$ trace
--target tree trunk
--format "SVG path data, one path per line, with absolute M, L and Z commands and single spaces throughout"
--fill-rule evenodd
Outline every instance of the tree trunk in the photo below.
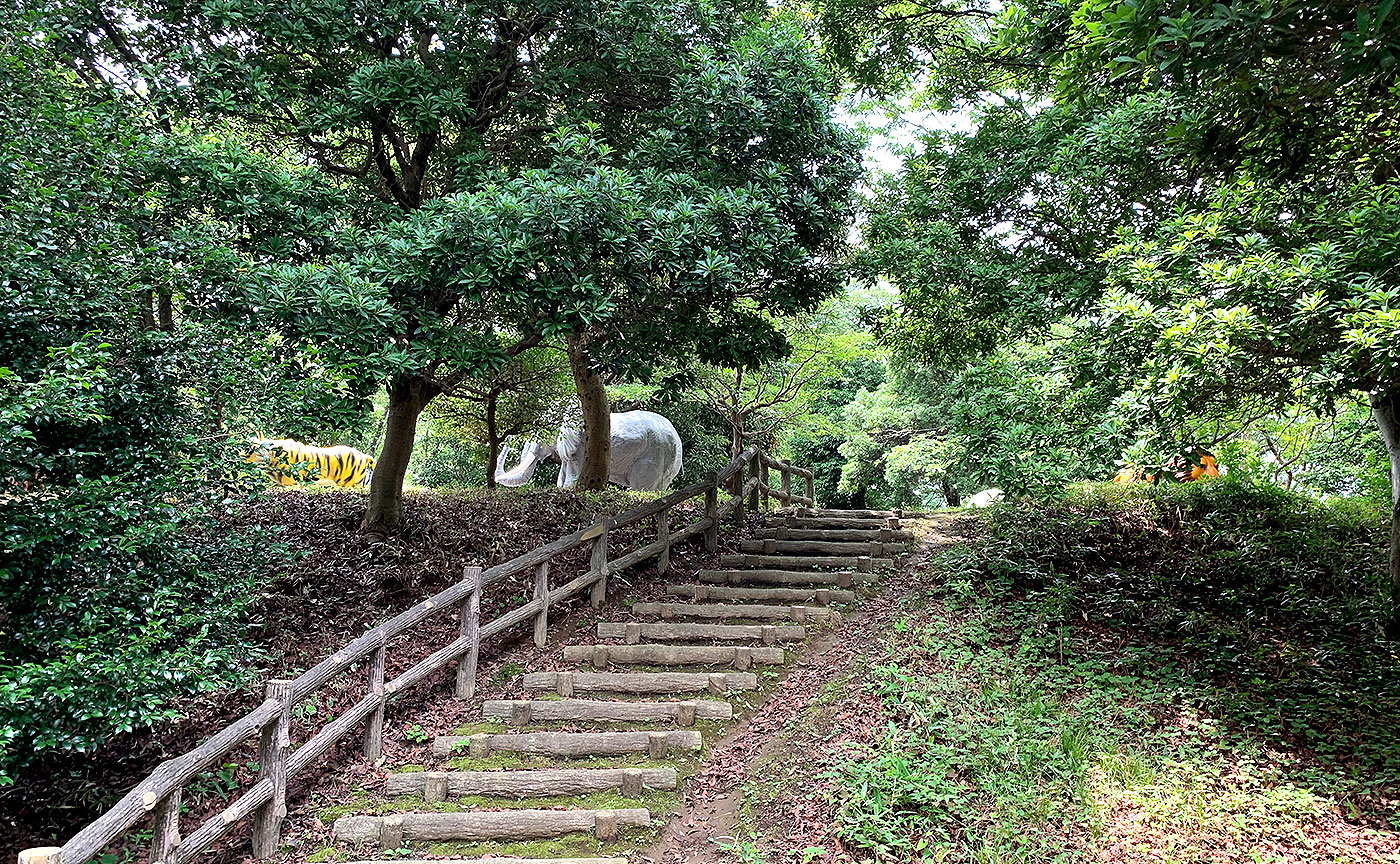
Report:
M 1391 596 L 1391 609 L 1387 630 L 1388 638 L 1400 640 L 1400 388 L 1392 388 L 1384 392 L 1373 393 L 1370 398 L 1373 413 L 1383 438 L 1389 457 L 1391 488 L 1390 526 L 1388 572 Z
M 586 492 L 605 489 L 609 478 L 611 434 L 610 423 L 610 407 L 605 386 L 591 357 L 585 337 L 575 335 L 567 337 L 567 351 L 573 376 L 582 407 L 584 440 L 584 460 L 575 487 Z
M 419 376 L 410 376 L 399 379 L 390 386 L 383 448 L 373 471 L 367 508 L 361 523 L 361 530 L 366 533 L 383 535 L 400 526 L 403 517 L 402 490 L 415 439 L 418 419 L 422 411 L 441 390 L 430 381 Z
M 738 458 L 745 448 L 745 434 L 744 429 L 748 416 L 737 412 L 731 412 L 727 419 L 731 429 L 731 459 Z M 729 476 L 727 483 L 727 489 L 732 494 L 737 494 L 745 481 L 742 471 Z
M 500 453 L 501 441 L 498 436 L 497 421 L 497 395 L 493 393 L 487 396 L 485 404 L 485 417 L 488 442 L 488 456 L 486 472 L 486 483 L 488 490 L 497 488 L 496 474 L 497 464 Z
M 154 291 L 146 289 L 141 295 L 139 314 L 140 329 L 144 331 L 154 330 L 156 326 L 156 320 L 154 311 L 155 297 Z
M 170 334 L 175 331 L 172 294 L 166 292 L 157 294 L 159 329 Z
M 940 482 L 947 506 L 952 507 L 960 506 L 960 495 L 950 478 L 945 474 L 940 478 Z

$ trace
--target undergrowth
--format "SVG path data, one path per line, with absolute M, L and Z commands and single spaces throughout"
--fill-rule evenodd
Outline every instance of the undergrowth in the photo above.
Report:
M 961 862 L 1075 861 L 1146 855 L 1153 861 L 1374 861 L 1359 849 L 1400 818 L 1400 720 L 1394 659 L 1380 638 L 1379 520 L 1357 505 L 1323 506 L 1284 494 L 1217 483 L 1162 490 L 1078 487 L 1061 503 L 1007 505 L 982 516 L 980 536 L 969 546 L 950 548 L 935 563 L 931 588 L 909 599 L 871 663 L 865 688 L 881 705 L 871 742 L 842 752 L 826 774 L 836 814 L 835 833 L 845 846 L 882 859 Z

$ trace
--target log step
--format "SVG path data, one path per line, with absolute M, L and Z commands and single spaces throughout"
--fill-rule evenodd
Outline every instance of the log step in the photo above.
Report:
M 901 523 L 896 519 L 860 518 L 803 518 L 790 515 L 786 516 L 770 516 L 765 519 L 765 525 L 769 527 L 786 527 L 790 529 L 800 529 L 824 531 L 845 530 L 865 530 L 898 529 Z
M 760 620 L 783 619 L 802 624 L 812 621 L 823 621 L 837 613 L 824 607 L 813 607 L 800 605 L 786 606 L 751 604 L 698 604 L 648 602 L 633 604 L 632 611 L 638 615 L 654 615 L 666 618 L 678 617 L 720 619 L 745 619 Z
M 529 673 L 524 676 L 523 686 L 525 690 L 542 692 L 553 691 L 566 698 L 577 692 L 605 692 L 635 694 L 659 694 L 693 692 L 706 692 L 720 697 L 733 690 L 752 690 L 758 687 L 757 676 L 751 673 L 697 673 L 675 672 L 641 673 L 576 672 L 575 671 Z
M 814 603 L 821 606 L 826 606 L 832 603 L 853 603 L 855 599 L 854 591 L 818 587 L 804 588 L 762 587 L 758 588 L 726 587 L 707 585 L 666 585 L 666 594 L 684 596 L 694 601 L 717 600 L 751 600 L 793 603 Z
M 797 507 L 793 511 L 798 518 L 811 517 L 864 518 L 903 518 L 903 510 L 840 509 Z
M 746 670 L 755 665 L 778 665 L 786 662 L 785 651 L 780 647 L 753 647 L 633 644 L 618 645 L 565 646 L 564 661 L 572 663 L 589 663 L 600 668 L 613 664 L 689 666 L 696 665 L 732 665 L 735 669 Z
M 464 752 L 472 758 L 487 758 L 494 752 L 569 758 L 596 756 L 610 756 L 644 753 L 655 759 L 664 758 L 671 749 L 695 751 L 703 747 L 701 732 L 686 730 L 665 731 L 569 732 L 539 732 L 504 734 L 480 733 L 470 736 L 439 736 L 433 742 L 433 756 L 441 758 Z
M 616 840 L 619 827 L 637 827 L 650 825 L 650 814 L 645 808 L 598 810 L 547 810 L 519 809 L 492 811 L 406 813 L 387 816 L 350 815 L 335 820 L 332 838 L 338 842 L 362 843 L 375 842 L 387 849 L 401 848 L 404 844 L 440 841 L 460 841 L 519 840 L 549 838 L 577 832 L 593 832 L 599 840 Z
M 759 529 L 754 532 L 756 538 L 798 541 L 827 541 L 850 542 L 872 541 L 887 542 L 902 542 L 913 541 L 913 532 L 883 528 L 875 529 L 827 529 L 789 528 L 784 525 Z
M 773 644 L 780 641 L 801 641 L 806 639 L 806 628 L 799 625 L 741 625 L 698 623 L 601 622 L 597 624 L 597 638 L 602 639 L 625 639 L 628 644 L 635 644 L 644 639 L 656 641 L 671 641 L 697 639 L 740 641 L 761 641 L 765 644 Z
M 347 864 L 628 864 L 627 858 L 576 858 L 528 859 L 509 857 L 483 858 L 395 859 L 364 860 L 345 863 Z
M 761 540 L 743 540 L 740 544 L 741 551 L 766 555 L 785 554 L 868 556 L 872 558 L 885 558 L 904 553 L 906 549 L 905 544 L 891 543 L 883 543 L 879 541 L 857 542 L 843 542 L 808 540 L 789 540 L 763 539 Z
M 697 700 L 681 702 L 609 701 L 571 699 L 555 700 L 486 700 L 483 705 L 483 717 L 505 719 L 513 726 L 524 726 L 532 723 L 571 720 L 617 721 L 674 721 L 683 726 L 689 726 L 699 719 L 732 719 L 733 707 L 727 702 L 711 700 Z
M 385 790 L 387 795 L 422 795 L 426 803 L 436 803 L 451 798 L 473 795 L 507 797 L 529 797 L 585 794 L 617 788 L 624 797 L 641 797 L 645 789 L 675 789 L 678 782 L 675 768 L 659 768 L 510 770 L 504 771 L 409 772 L 388 774 Z
M 877 576 L 867 573 L 839 572 L 818 572 L 770 569 L 749 570 L 700 570 L 697 578 L 702 582 L 716 584 L 825 585 L 849 588 L 855 585 L 872 585 L 878 582 Z
M 847 569 L 856 569 L 864 573 L 893 566 L 893 560 L 886 558 L 873 559 L 868 556 L 798 556 L 751 554 L 732 555 L 720 555 L 720 565 L 725 568 L 742 567 L 788 569 L 812 568 Z

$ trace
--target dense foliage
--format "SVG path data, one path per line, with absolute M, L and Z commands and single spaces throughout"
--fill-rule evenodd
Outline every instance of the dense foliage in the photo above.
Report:
M 1390 459 L 1391 577 L 1400 611 L 1400 338 L 1400 161 L 1394 105 L 1400 96 L 1400 16 L 1391 4 L 1340 4 L 1302 0 L 1201 3 L 1178 0 L 989 3 L 959 0 L 921 5 L 837 0 L 822 6 L 828 54 L 862 90 L 925 111 L 959 110 L 972 128 L 926 124 L 898 172 L 874 184 L 860 267 L 868 279 L 888 279 L 901 298 L 876 325 L 902 364 L 928 364 L 927 377 L 966 382 L 882 420 L 878 398 L 863 412 L 874 433 L 851 443 L 852 468 L 870 472 L 880 459 L 897 476 L 918 446 L 915 476 L 957 469 L 983 483 L 1047 492 L 1057 480 L 1102 477 L 1119 463 L 1153 474 L 1186 450 L 1246 439 L 1270 452 L 1288 418 L 1301 416 L 1315 430 L 1368 405 L 1377 432 L 1353 464 L 1358 478 L 1377 451 Z M 1075 392 L 1069 402 L 1046 394 L 1043 429 L 1058 446 L 1013 440 L 1005 451 L 965 451 L 960 421 L 936 420 L 922 437 L 901 434 L 901 423 L 976 393 L 987 375 L 963 373 L 966 364 L 995 376 L 1009 355 L 1044 355 L 1048 385 Z M 976 470 L 975 461 L 1066 465 L 1057 448 L 1106 464 L 1048 471 L 1043 485 L 1023 468 Z M 1002 375 L 998 389 L 1015 392 L 1017 375 Z
M 512 7 L 473 3 L 429 7 L 412 0 L 362 7 L 312 2 L 290 17 L 279 4 L 241 0 L 193 13 L 184 3 L 139 3 L 127 14 L 139 24 L 119 25 L 124 16 L 60 6 L 45 19 L 76 66 L 104 79 L 104 56 L 121 58 L 123 84 L 149 91 L 152 110 L 215 128 L 248 129 L 262 153 L 306 162 L 345 194 L 319 203 L 335 242 L 312 252 L 290 245 L 229 285 L 222 301 L 248 311 L 295 343 L 317 349 L 354 368 L 359 381 L 387 388 L 389 410 L 364 527 L 378 532 L 396 526 L 401 516 L 400 496 L 420 413 L 435 397 L 545 341 L 567 344 L 591 444 L 581 482 L 588 489 L 606 481 L 607 403 L 600 375 L 606 371 L 645 372 L 659 360 L 692 356 L 741 366 L 780 356 L 785 344 L 760 310 L 783 313 L 808 309 L 840 288 L 838 266 L 858 167 L 855 138 L 831 121 L 831 81 L 794 20 L 741 0 L 724 4 L 583 2 Z
M 220 421 L 236 416 L 251 424 L 271 413 L 258 397 L 310 408 L 330 394 L 304 386 L 303 372 L 278 360 L 276 348 L 214 322 L 194 320 L 154 298 L 157 293 L 198 294 L 197 256 L 221 251 L 205 247 L 187 258 L 189 233 L 147 202 L 161 183 L 173 142 L 122 101 L 95 100 L 16 37 L 0 63 L 1 113 L 11 134 L 0 145 L 4 202 L 0 246 L 0 529 L 0 785 L 13 781 L 13 771 L 48 751 L 90 749 L 113 732 L 138 728 L 172 716 L 170 697 L 214 689 L 243 679 L 249 670 L 246 612 L 278 550 L 267 538 L 215 531 L 219 518 L 248 495 L 247 479 L 233 469 L 239 458 L 226 441 Z M 254 369 L 261 381 L 240 393 Z

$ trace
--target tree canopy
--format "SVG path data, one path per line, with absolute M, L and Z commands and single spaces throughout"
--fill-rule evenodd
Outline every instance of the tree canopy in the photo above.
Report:
M 593 451 L 584 484 L 606 477 L 607 407 L 600 374 L 696 353 L 726 362 L 752 363 L 778 355 L 785 345 L 753 304 L 781 313 L 808 308 L 840 287 L 836 273 L 857 172 L 856 140 L 831 121 L 832 83 L 792 20 L 752 4 L 565 2 L 513 6 L 311 3 L 296 7 L 237 0 L 193 13 L 185 3 L 145 3 L 123 13 L 63 8 L 49 19 L 77 68 L 94 81 L 112 80 L 148 94 L 151 112 L 243 131 L 258 151 L 308 165 L 341 194 L 321 209 L 335 240 L 312 255 L 265 255 L 225 287 L 222 303 L 279 329 L 289 340 L 322 350 L 389 391 L 389 419 L 364 525 L 375 530 L 396 525 L 417 416 L 433 397 L 547 339 L 568 341 Z
M 1011 3 L 994 10 L 980 3 L 897 4 L 833 3 L 826 7 L 827 32 L 847 16 L 858 25 L 829 49 L 855 82 L 875 93 L 900 83 L 917 88 L 915 104 L 931 107 L 969 106 L 975 131 L 925 134 L 901 171 L 876 186 L 862 266 L 869 278 L 886 278 L 899 286 L 901 302 L 882 324 L 886 343 L 905 356 L 938 364 L 966 362 L 1024 339 L 1047 340 L 1055 327 L 1069 326 L 1075 347 L 1059 354 L 1072 381 L 1116 390 L 1112 419 L 1125 441 L 1121 458 L 1157 463 L 1202 441 L 1203 429 L 1228 417 L 1236 430 L 1260 424 L 1300 403 L 1328 411 L 1340 401 L 1367 399 L 1393 457 L 1392 575 L 1400 611 L 1400 444 L 1394 419 L 1400 390 L 1395 309 L 1400 289 L 1400 165 L 1394 104 L 1400 95 L 1400 17 L 1389 3 L 1351 5 L 1297 0 L 1204 4 L 1177 0 L 1086 0 L 1075 4 Z M 967 69 L 986 72 L 980 86 Z

